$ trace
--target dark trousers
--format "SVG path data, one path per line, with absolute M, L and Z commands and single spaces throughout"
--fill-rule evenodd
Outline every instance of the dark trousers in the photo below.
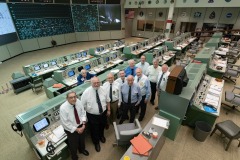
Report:
M 146 95 L 145 95 L 141 97 L 143 98 L 142 99 L 139 105 L 137 106 L 136 107 L 136 113 L 138 113 L 140 107 L 140 109 L 141 109 L 139 117 L 139 119 L 143 119 L 145 115 L 147 103 L 146 105 L 145 101 Z
M 122 103 L 123 107 L 123 113 L 120 121 L 123 121 L 127 119 L 128 117 L 128 112 L 130 109 L 130 118 L 129 122 L 132 123 L 134 122 L 136 112 L 136 108 L 135 104 L 137 103 L 129 103 L 131 104 L 126 103 Z
M 151 97 L 150 102 L 154 102 L 155 100 L 156 91 L 156 87 L 157 83 L 151 82 L 150 81 L 151 91 Z
M 76 131 L 72 133 L 68 131 L 65 130 L 66 135 L 67 133 L 68 143 L 68 147 L 69 147 L 72 159 L 73 160 L 78 160 L 77 151 L 78 149 L 79 151 L 80 152 L 81 152 L 85 150 L 85 131 L 81 134 L 77 133 Z M 81 125 L 80 126 L 81 128 Z
M 93 114 L 87 113 L 88 123 L 89 128 L 90 126 L 91 137 L 94 144 L 99 144 L 100 138 L 104 137 L 104 129 L 107 123 L 107 114 L 106 116 L 107 110 L 106 110 L 100 115 L 95 115 Z

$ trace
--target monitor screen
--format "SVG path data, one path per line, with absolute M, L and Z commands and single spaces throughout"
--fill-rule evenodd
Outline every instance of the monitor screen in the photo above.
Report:
M 78 53 L 77 56 L 77 58 L 81 58 L 82 57 L 82 53 Z
M 35 71 L 37 71 L 41 69 L 39 65 L 35 65 L 34 68 Z
M 110 61 L 109 60 L 109 57 L 106 57 L 106 62 Z
M 33 127 L 36 133 L 37 132 L 38 132 L 42 130 L 50 125 L 49 121 L 46 117 L 42 119 L 34 124 L 33 123 Z
M 97 50 L 95 51 L 100 52 L 100 48 L 99 47 L 95 49 Z
M 117 55 L 115 54 L 113 54 L 113 59 L 117 58 Z
M 83 52 L 83 56 L 86 57 L 87 56 L 87 52 L 85 52 L 87 51 Z
M 52 61 L 51 64 L 53 66 L 57 64 L 57 62 L 56 61 Z
M 71 77 L 75 75 L 75 72 L 72 70 L 68 72 L 68 76 Z
M 49 66 L 46 62 L 44 65 L 43 63 L 43 68 L 48 68 Z
M 91 68 L 90 64 L 89 64 L 85 66 L 85 69 L 88 70 Z

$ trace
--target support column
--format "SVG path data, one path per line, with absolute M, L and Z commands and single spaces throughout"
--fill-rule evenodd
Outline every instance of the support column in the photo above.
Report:
M 168 17 L 166 23 L 166 30 L 167 30 L 169 31 L 165 33 L 166 38 L 169 38 L 170 33 L 172 24 L 173 23 L 172 18 L 173 20 L 173 16 L 175 4 L 176 2 L 175 1 L 177 0 L 170 0 L 170 4 L 169 8 Z

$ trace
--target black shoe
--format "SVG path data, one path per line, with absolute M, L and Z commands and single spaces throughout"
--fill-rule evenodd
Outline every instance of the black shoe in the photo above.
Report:
M 142 118 L 138 118 L 139 121 L 142 121 L 144 119 Z
M 157 107 L 155 107 L 155 110 L 159 110 L 159 108 Z
M 154 101 L 149 102 L 153 105 L 155 105 Z
M 123 122 L 123 120 L 121 120 L 120 119 L 119 124 L 122 124 Z
M 86 156 L 90 155 L 88 154 L 90 153 L 86 150 L 81 151 L 79 152 Z
M 101 149 L 100 144 L 95 144 L 95 150 L 98 152 L 100 152 Z
M 106 124 L 105 129 L 108 130 L 109 128 L 109 124 Z
M 106 142 L 106 138 L 105 137 L 101 137 L 100 140 L 103 144 L 104 143 Z

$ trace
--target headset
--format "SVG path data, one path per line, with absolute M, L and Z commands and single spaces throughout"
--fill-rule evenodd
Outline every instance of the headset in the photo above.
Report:
M 22 127 L 19 121 L 17 120 L 15 120 L 14 123 L 11 124 L 11 127 L 13 130 L 14 131 L 22 137 L 23 136 L 22 131 Z M 19 134 L 19 132 L 20 132 L 20 133 Z

